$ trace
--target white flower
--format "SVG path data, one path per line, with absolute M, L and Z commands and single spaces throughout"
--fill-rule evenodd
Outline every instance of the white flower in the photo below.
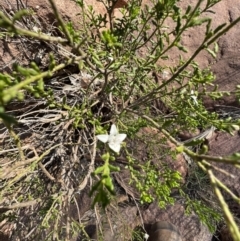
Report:
M 198 105 L 197 97 L 194 92 L 195 91 L 191 90 L 191 95 L 190 95 L 193 100 L 195 105 Z
M 108 56 L 108 60 L 112 62 L 114 59 L 112 56 Z
M 147 240 L 148 240 L 149 236 L 146 232 L 144 235 L 144 239 Z
M 163 70 L 162 73 L 161 77 L 162 77 L 163 80 L 167 80 L 170 76 L 169 72 L 167 70 Z
M 115 124 L 112 124 L 110 131 L 110 135 L 106 134 L 97 135 L 98 140 L 103 141 L 101 142 L 106 143 L 108 142 L 109 147 L 115 152 L 119 153 L 121 146 L 121 144 L 126 137 L 128 135 L 124 134 L 119 134 Z

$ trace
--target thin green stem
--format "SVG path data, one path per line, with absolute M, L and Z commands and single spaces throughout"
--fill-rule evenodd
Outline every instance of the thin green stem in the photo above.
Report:
M 164 87 L 168 85 L 178 77 L 180 73 L 188 67 L 188 66 L 199 53 L 208 46 L 214 42 L 221 36 L 235 25 L 240 21 L 240 17 L 239 17 L 225 28 L 217 34 L 210 40 L 207 43 L 205 38 L 202 43 L 190 58 L 180 67 L 176 73 L 172 75 L 172 77 L 168 80 L 166 81 L 153 91 L 150 93 L 138 99 L 135 103 L 130 106 L 130 108 L 132 108 L 139 105 L 140 102 L 145 102 L 149 99 L 156 95 L 160 89 L 161 90 Z
M 149 65 L 156 62 L 156 61 L 175 45 L 179 40 L 184 31 L 187 29 L 190 22 L 194 16 L 200 5 L 203 0 L 199 0 L 194 9 L 187 20 L 185 24 L 178 33 L 174 40 L 173 40 L 171 44 L 169 44 L 167 48 L 153 59 L 150 60 L 150 62 L 147 62 L 147 65 Z M 153 54 L 156 49 L 159 45 L 160 42 L 158 42 L 155 46 L 155 48 L 153 49 L 151 54 Z
M 3 96 L 3 100 L 5 104 L 9 102 L 11 99 L 15 98 L 19 90 L 20 90 L 26 86 L 43 78 L 47 77 L 52 76 L 53 73 L 61 69 L 62 69 L 75 61 L 75 59 L 74 58 L 69 60 L 65 63 L 59 64 L 59 65 L 53 68 L 53 70 L 46 71 L 34 76 L 28 78 L 13 86 L 9 88 L 4 90 L 2 96 Z
M 240 198 L 237 196 L 224 184 L 216 177 L 215 178 L 216 184 L 231 196 L 233 199 L 234 200 L 239 204 L 240 204 Z M 198 164 L 201 168 L 202 170 L 206 172 L 208 168 L 209 171 L 210 170 L 215 169 L 217 171 L 224 171 L 224 173 L 222 172 L 223 174 L 228 175 L 233 175 L 230 173 L 228 173 L 223 170 L 219 170 L 219 168 L 217 168 L 205 160 L 201 160 L 203 161 L 199 161 Z M 232 178 L 234 178 L 233 176 Z
M 2 23 L 3 27 L 5 24 L 9 26 L 7 27 L 10 28 L 15 32 L 20 35 L 30 37 L 41 40 L 51 42 L 66 43 L 69 41 L 66 39 L 64 39 L 60 37 L 53 37 L 46 34 L 40 33 L 38 33 L 21 28 L 18 27 L 14 25 L 12 21 L 5 15 L 0 10 L 0 25 L 2 21 Z
M 14 138 L 16 146 L 17 146 L 19 153 L 21 161 L 25 161 L 25 158 L 21 144 L 21 141 L 19 137 L 14 131 L 12 127 L 9 127 L 9 131 L 10 135 Z
M 240 167 L 240 160 L 236 160 L 226 157 L 219 157 L 206 155 L 200 154 L 195 153 L 189 149 L 185 146 L 184 147 L 184 143 L 178 141 L 173 137 L 170 134 L 151 118 L 150 117 L 140 113 L 127 108 L 126 110 L 133 113 L 138 115 L 147 120 L 156 128 L 164 134 L 171 142 L 177 146 L 183 146 L 183 151 L 193 159 L 193 160 L 198 161 L 205 160 L 212 161 L 220 163 L 231 164 L 236 165 L 237 169 L 238 168 Z
M 240 17 L 239 17 L 232 22 L 226 27 L 215 35 L 216 36 L 211 37 L 213 38 L 209 40 L 206 44 L 208 46 L 215 42 L 220 37 L 225 33 L 228 31 L 240 21 Z
M 59 13 L 59 11 L 58 11 L 55 3 L 54 0 L 49 0 L 50 3 L 54 12 L 54 14 L 65 35 L 68 40 L 69 44 L 71 45 L 73 44 L 73 40 L 72 37 L 66 27 L 63 20 L 62 19 Z
M 221 192 L 217 186 L 218 185 L 216 179 L 216 178 L 213 173 L 212 170 L 208 170 L 208 173 L 215 193 L 218 199 L 220 205 L 223 211 L 227 225 L 233 237 L 234 241 L 239 241 L 240 239 L 240 233 L 237 225 L 226 202 L 225 201 L 223 196 Z

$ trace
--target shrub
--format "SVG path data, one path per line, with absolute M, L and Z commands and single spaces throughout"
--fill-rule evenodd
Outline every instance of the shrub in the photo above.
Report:
M 48 240 L 68 238 L 72 236 L 72 232 L 78 232 L 83 227 L 78 223 L 69 219 L 67 214 L 70 203 L 76 201 L 76 194 L 86 189 L 90 180 L 94 181 L 90 193 L 94 198 L 93 204 L 100 204 L 106 208 L 115 192 L 112 173 L 121 171 L 118 164 L 118 150 L 122 146 L 121 154 L 127 162 L 125 163 L 131 174 L 131 180 L 138 189 L 143 203 L 157 200 L 162 207 L 174 202 L 171 193 L 172 189 L 178 190 L 205 223 L 213 230 L 213 224 L 207 214 L 210 209 L 216 222 L 222 216 L 193 199 L 181 186 L 180 174 L 166 167 L 156 171 L 149 160 L 144 164 L 134 158 L 127 145 L 122 144 L 126 134 L 129 139 L 135 138 L 140 129 L 147 126 L 154 127 L 164 136 L 160 144 L 164 145 L 169 141 L 175 145 L 175 150 L 164 154 L 174 156 L 178 153 L 185 153 L 207 175 L 222 209 L 227 223 L 235 240 L 240 240 L 240 234 L 221 192 L 220 188 L 235 196 L 227 187 L 216 178 L 211 170 L 215 162 L 224 162 L 234 165 L 239 164 L 239 153 L 227 158 L 207 156 L 207 146 L 202 144 L 203 139 L 185 143 L 181 142 L 177 139 L 177 134 L 183 130 L 207 129 L 213 127 L 221 131 L 232 132 L 239 129 L 239 120 L 221 119 L 217 114 L 208 112 L 201 101 L 204 95 L 214 99 L 222 97 L 231 93 L 218 91 L 214 81 L 215 77 L 209 68 L 202 69 L 193 59 L 202 51 L 207 51 L 215 58 L 218 48 L 216 40 L 239 22 L 240 17 L 228 25 L 224 24 L 212 30 L 211 19 L 202 15 L 219 1 L 213 0 L 199 0 L 194 7 L 189 6 L 186 10 L 179 8 L 177 0 L 152 0 L 149 5 L 141 6 L 141 0 L 133 0 L 124 8 L 120 19 L 114 19 L 113 14 L 115 1 L 101 1 L 106 9 L 106 15 L 99 15 L 94 12 L 93 7 L 85 5 L 82 0 L 76 0 L 82 20 L 80 28 L 76 30 L 71 22 L 67 23 L 63 21 L 53 0 L 49 0 L 57 21 L 57 37 L 35 28 L 33 32 L 27 28 L 25 19 L 33 20 L 32 12 L 28 9 L 17 11 L 10 17 L 0 10 L 1 37 L 25 39 L 39 43 L 47 43 L 47 49 L 58 50 L 50 52 L 46 64 L 31 62 L 27 67 L 15 62 L 11 73 L 0 73 L 0 117 L 7 133 L 5 149 L 0 150 L 1 157 L 7 163 L 1 166 L 1 202 L 2 210 L 7 211 L 1 216 L 19 224 L 15 235 L 31 239 Z M 181 55 L 188 50 L 180 42 L 184 31 L 204 24 L 203 40 L 189 59 Z M 177 64 L 171 66 L 159 64 L 168 59 L 171 49 L 180 52 Z M 5 111 L 6 107 L 20 104 L 27 106 L 24 111 L 15 109 L 14 114 L 10 115 Z M 23 135 L 31 133 L 30 141 L 23 140 Z M 193 147 L 201 144 L 201 149 L 195 152 Z M 25 218 L 22 214 L 21 207 L 25 207 Z M 97 156 L 101 156 L 101 161 L 97 164 Z M 139 164 L 141 171 L 133 167 Z M 209 87 L 214 87 L 214 91 L 209 91 Z M 72 72 L 79 72 L 77 77 Z M 148 52 L 142 56 L 141 51 Z M 27 227 L 20 226 L 25 222 Z

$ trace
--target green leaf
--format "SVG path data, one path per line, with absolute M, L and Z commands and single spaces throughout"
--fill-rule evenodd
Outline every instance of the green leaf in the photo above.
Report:
M 215 58 L 217 57 L 215 52 L 208 48 L 205 49 L 207 50 L 209 54 L 211 54 L 212 57 Z
M 208 146 L 207 145 L 203 145 L 199 152 L 200 155 L 203 155 L 207 153 L 208 151 Z
M 113 195 L 115 195 L 114 188 L 114 186 L 112 180 L 110 176 L 108 176 L 105 180 L 105 186 L 109 192 Z
M 176 150 L 178 153 L 182 153 L 184 150 L 184 146 L 182 145 L 177 147 L 176 146 Z
M 177 24 L 175 30 L 177 35 L 179 33 L 181 26 L 181 24 L 182 20 L 180 16 L 178 16 L 177 20 Z
M 212 32 L 215 34 L 221 30 L 225 25 L 226 27 L 226 23 L 220 25 Z
M 79 71 L 80 69 L 81 71 L 84 67 L 84 63 L 81 59 L 78 64 Z
M 106 153 L 101 156 L 101 158 L 106 162 L 108 162 L 110 158 L 110 156 L 109 152 Z
M 184 52 L 187 53 L 188 53 L 188 50 L 182 45 L 178 43 L 177 45 L 176 43 L 176 46 L 179 50 Z
M 169 126 L 175 121 L 173 120 L 166 120 L 162 126 L 163 130 L 164 129 Z
M 101 185 L 101 181 L 98 181 L 92 188 L 90 191 L 90 194 L 88 195 L 92 196 L 94 192 L 98 190 L 98 189 Z
M 30 10 L 24 9 L 22 10 L 21 10 L 16 13 L 15 14 L 12 20 L 14 24 L 15 20 L 16 21 L 20 20 L 23 16 L 30 15 L 30 13 L 31 15 Z
M 219 47 L 217 43 L 215 41 L 214 46 L 214 52 L 217 54 L 219 50 Z
M 201 19 L 197 17 L 193 18 L 190 22 L 188 26 L 189 27 L 197 26 L 203 24 L 203 23 L 211 21 L 211 18 L 208 17 L 202 18 Z
M 109 163 L 109 168 L 111 172 L 116 172 L 120 171 L 120 168 L 116 166 L 110 165 Z
M 15 124 L 17 124 L 17 122 L 15 118 L 11 116 L 4 113 L 0 113 L 0 118 L 3 119 L 4 123 L 7 127 L 10 127 L 10 125 Z
M 189 4 L 185 13 L 185 15 L 188 15 L 189 14 L 191 10 L 191 6 Z
M 233 129 L 238 131 L 240 129 L 239 125 L 231 125 Z
M 204 139 L 194 139 L 196 140 L 192 140 L 188 142 L 186 142 L 185 141 L 184 146 L 193 146 L 198 145 L 204 142 Z
M 105 167 L 103 166 L 101 166 L 97 168 L 93 173 L 95 175 L 102 173 Z

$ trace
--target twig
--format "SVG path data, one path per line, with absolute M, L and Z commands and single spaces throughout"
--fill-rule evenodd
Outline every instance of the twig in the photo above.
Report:
M 217 186 L 218 185 L 216 179 L 216 178 L 213 173 L 212 170 L 208 170 L 208 172 L 211 182 L 213 186 L 214 191 L 217 197 L 221 207 L 224 213 L 225 219 L 227 223 L 227 225 L 230 231 L 233 236 L 234 241 L 239 241 L 240 239 L 240 233 L 237 225 L 231 213 L 227 204 L 224 199 L 224 198 L 221 193 L 221 192 Z
M 206 165 L 211 168 L 217 171 L 222 173 L 227 176 L 231 178 L 235 178 L 237 177 L 232 174 L 224 170 L 223 169 L 216 166 L 207 162 L 204 160 L 201 162 L 205 165 Z
M 20 35 L 30 37 L 32 37 L 36 39 L 52 42 L 65 43 L 66 43 L 68 42 L 69 41 L 60 37 L 53 37 L 46 34 L 40 33 L 36 33 L 32 31 L 27 30 L 22 28 L 20 28 L 14 25 L 11 20 L 7 17 L 0 11 L 0 18 L 2 18 L 5 23 L 10 26 L 13 30 L 14 31 Z
M 64 63 L 58 65 L 53 68 L 53 70 L 46 71 L 34 76 L 28 78 L 13 86 L 4 90 L 2 94 L 3 98 L 3 100 L 5 103 L 5 104 L 9 102 L 11 99 L 15 98 L 19 90 L 20 90 L 24 87 L 40 79 L 51 76 L 53 73 L 71 64 L 76 60 L 74 59 L 70 59 Z
M 92 153 L 91 157 L 91 161 L 90 163 L 88 172 L 81 184 L 79 185 L 78 190 L 79 191 L 83 190 L 86 186 L 89 178 L 90 178 L 91 174 L 92 173 L 94 169 L 94 165 L 96 156 L 96 145 L 97 141 L 96 140 L 96 136 L 94 136 L 93 143 Z M 93 128 L 93 133 L 95 133 L 95 125 Z
M 67 192 L 66 203 L 66 214 L 67 212 L 66 219 L 66 229 L 65 227 L 66 233 L 66 241 L 70 240 L 70 226 L 71 220 L 69 216 L 69 213 L 71 212 L 69 212 L 71 200 L 72 195 L 73 195 L 74 190 L 75 189 L 71 188 L 70 189 L 69 188 Z
M 240 198 L 235 195 L 231 190 L 216 177 L 214 175 L 215 182 L 218 186 L 228 193 L 236 202 L 240 204 Z M 212 170 L 210 169 L 214 167 L 213 166 L 205 161 L 206 160 L 202 160 L 204 161 L 198 162 L 199 167 L 204 171 L 207 172 L 207 170 Z
M 64 23 L 59 13 L 59 11 L 58 11 L 55 3 L 54 0 L 49 0 L 50 3 L 54 12 L 54 14 L 65 35 L 68 40 L 69 44 L 73 45 L 71 44 L 73 44 L 73 40 L 70 34 L 69 33 L 69 32 L 64 24 Z
M 38 164 L 40 168 L 41 168 L 43 172 L 51 181 L 55 181 L 55 179 L 46 169 L 44 165 L 40 162 Z M 34 151 L 35 157 L 39 158 L 39 156 L 35 148 L 34 147 L 30 147 L 31 150 L 32 148 L 33 153 Z
M 3 153 L 15 152 L 20 150 L 17 148 L 11 148 L 13 149 L 9 149 L 0 151 L 0 155 L 5 154 Z M 22 150 L 29 149 L 30 146 L 28 145 L 24 145 L 26 146 L 21 147 Z
M 198 161 L 200 160 L 204 160 L 213 161 L 219 163 L 232 164 L 236 166 L 234 167 L 240 168 L 240 160 L 236 160 L 226 157 L 219 157 L 206 155 L 200 154 L 195 153 L 189 149 L 185 146 L 184 147 L 184 143 L 178 141 L 173 137 L 164 129 L 157 123 L 151 118 L 149 116 L 143 115 L 139 113 L 128 108 L 126 110 L 133 113 L 138 115 L 147 120 L 156 128 L 164 134 L 168 139 L 170 141 L 177 146 L 181 146 L 183 147 L 183 151 L 193 159 Z
M 36 119 L 36 120 L 31 119 L 19 120 L 17 121 L 20 123 L 41 123 L 39 122 L 44 123 L 49 123 L 54 122 L 61 119 L 62 117 L 62 115 L 56 115 L 55 117 L 51 118 L 44 118 L 44 117 Z
M 31 201 L 18 203 L 8 206 L 0 206 L 0 212 L 3 212 L 14 209 L 26 207 L 34 205 L 42 200 L 43 199 L 39 198 Z
M 207 140 L 211 138 L 213 134 L 216 129 L 214 126 L 212 126 L 203 132 L 197 135 L 190 139 L 186 139 L 188 140 L 181 142 L 185 144 L 186 144 L 192 141 L 197 140 L 207 139 Z
M 229 194 L 230 194 L 234 201 L 235 200 L 239 205 L 240 203 L 240 198 L 238 197 L 225 185 L 217 178 L 215 177 L 216 184 Z
M 13 127 L 9 127 L 9 134 L 14 138 L 16 146 L 17 146 L 19 153 L 21 161 L 25 162 L 23 161 L 25 161 L 25 157 L 21 146 L 21 141 L 18 135 L 16 134 L 15 133 L 12 128 Z
M 78 219 L 79 223 L 81 223 L 81 217 L 79 207 L 79 205 L 77 201 L 75 196 L 73 196 L 73 198 L 75 205 L 77 209 Z
M 38 164 L 41 169 L 46 176 L 52 181 L 53 181 L 57 180 L 49 173 L 41 162 L 38 163 Z

